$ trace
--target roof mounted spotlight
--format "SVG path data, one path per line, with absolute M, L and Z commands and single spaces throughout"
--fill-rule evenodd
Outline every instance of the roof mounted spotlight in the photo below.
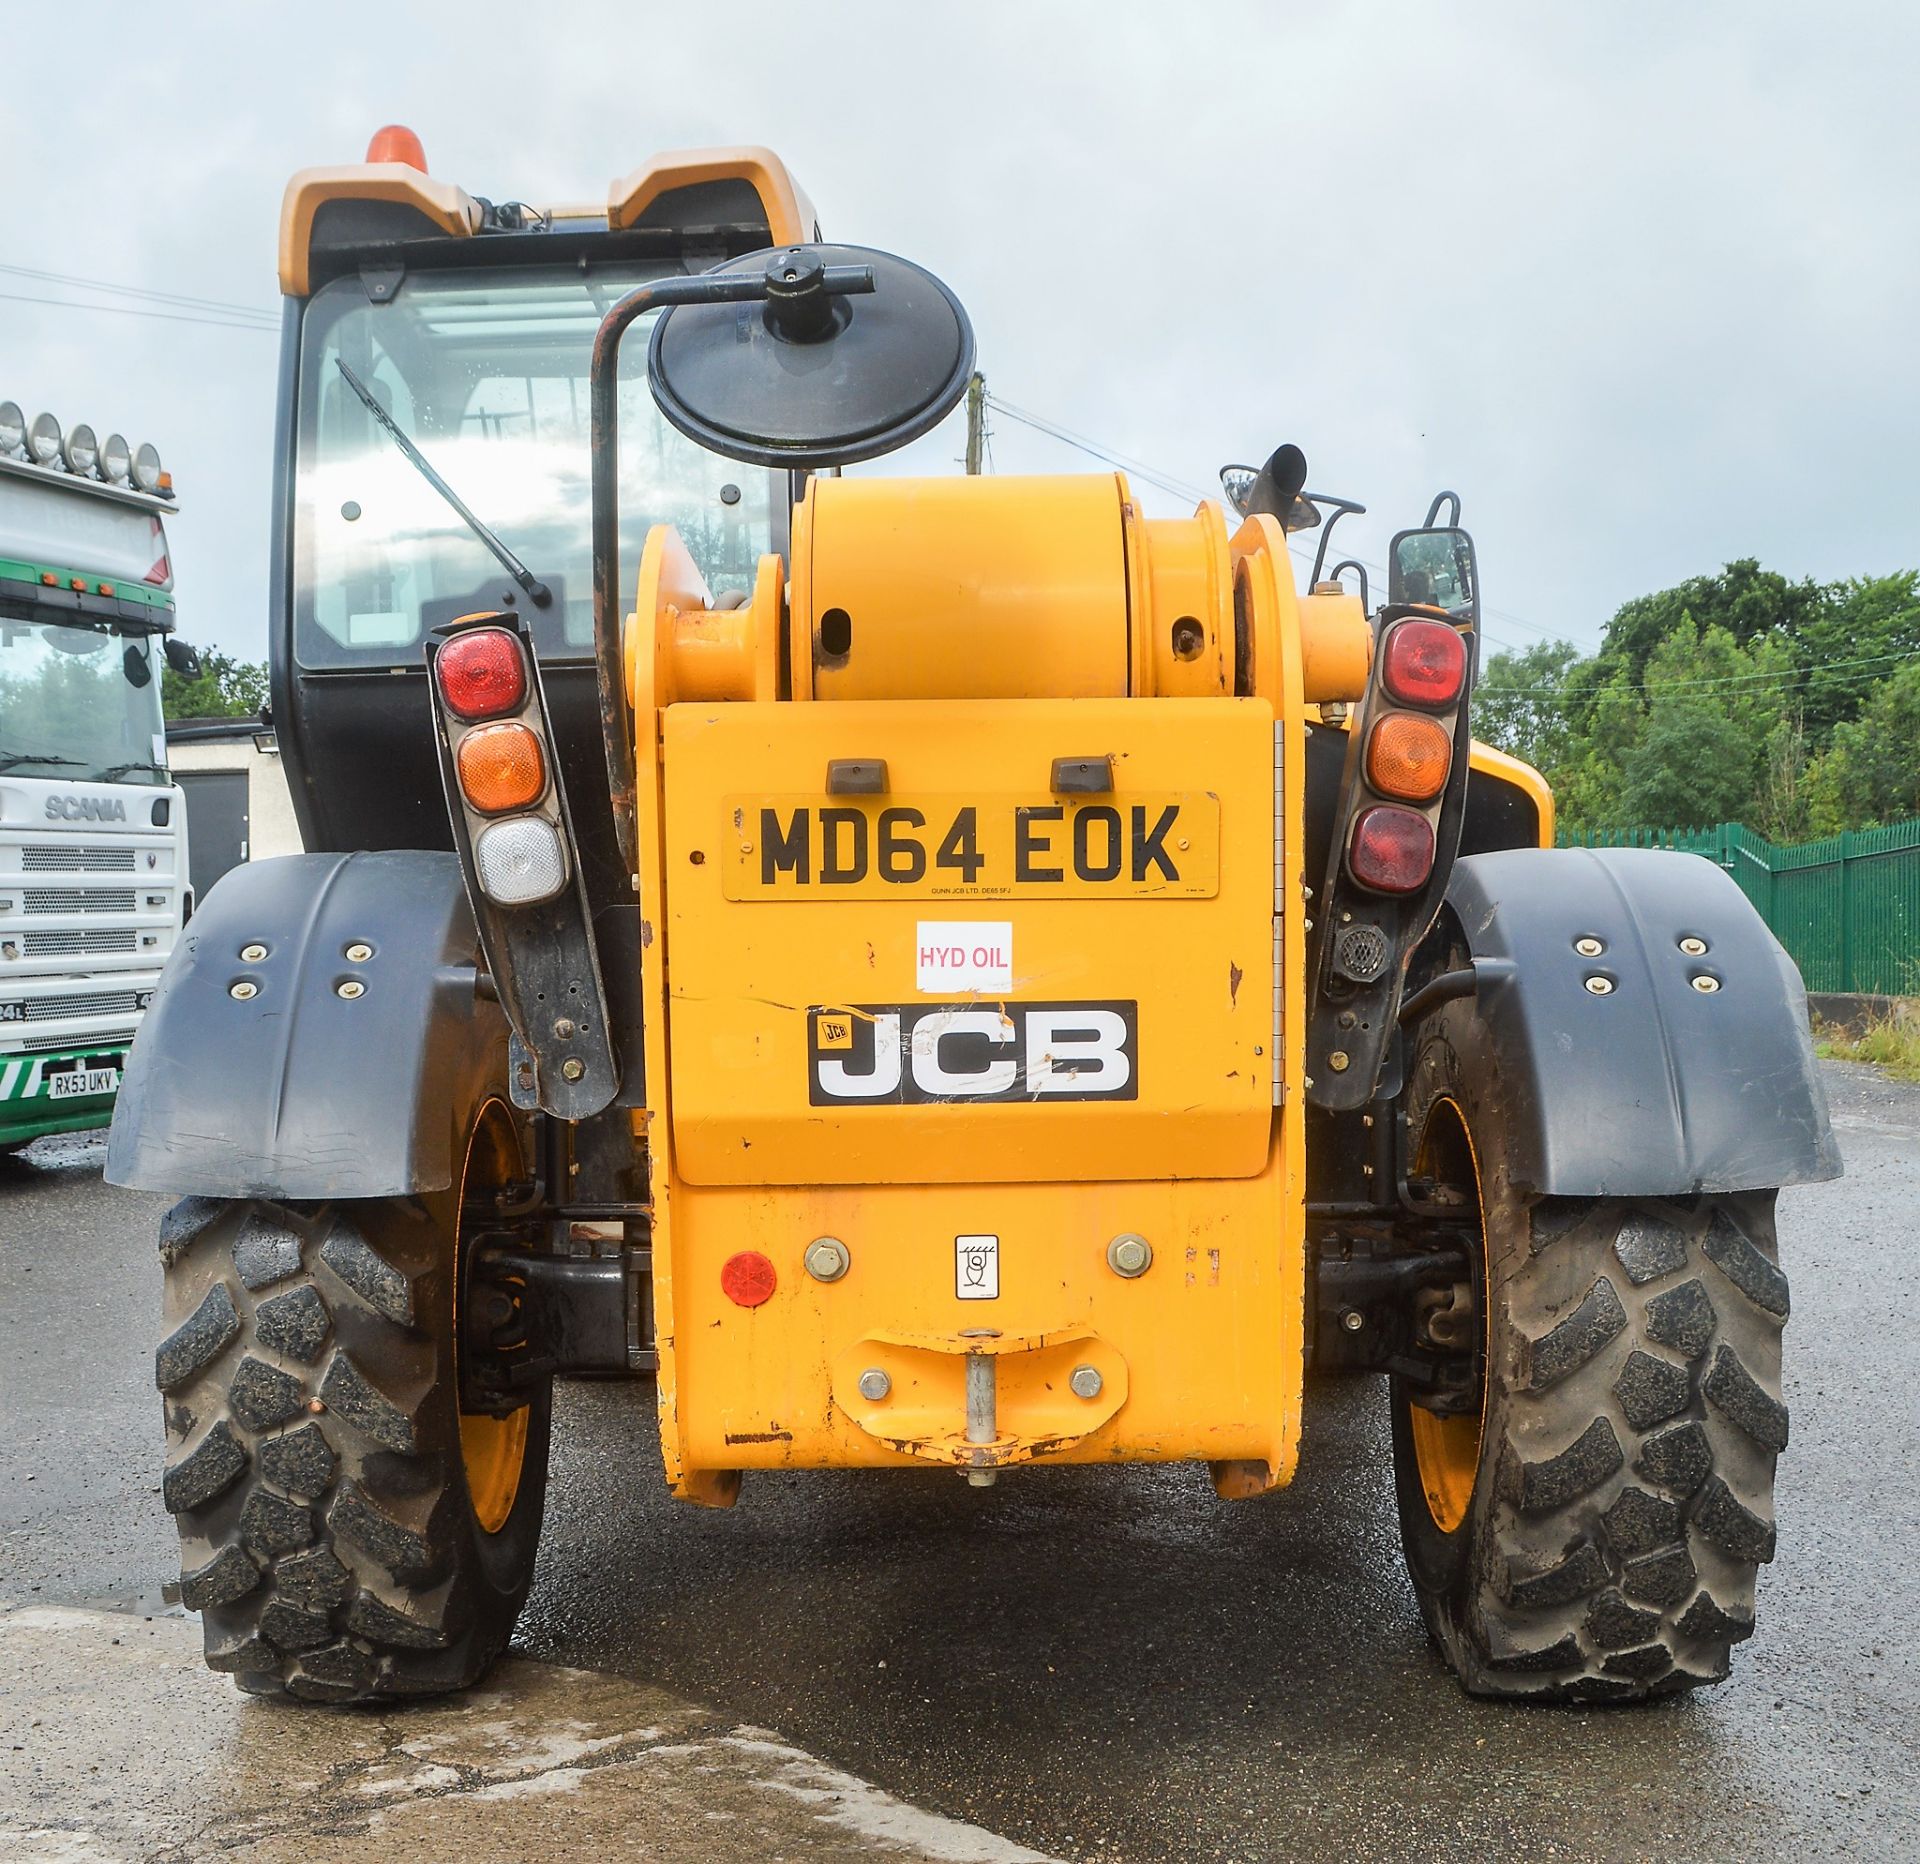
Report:
M 32 462 L 44 466 L 52 466 L 59 462 L 62 451 L 62 432 L 58 421 L 47 411 L 34 417 L 28 432 L 27 443 Z
M 26 457 L 27 420 L 19 404 L 11 401 L 0 402 L 0 457 L 19 459 Z
M 127 442 L 121 434 L 115 433 L 109 435 L 99 448 L 99 468 L 102 479 L 111 486 L 126 487 L 130 481 L 132 454 Z
M 94 475 L 99 456 L 98 442 L 93 429 L 88 424 L 78 423 L 66 436 L 63 452 L 67 468 L 77 476 L 90 477 Z
M 142 443 L 133 454 L 131 470 L 133 482 L 140 491 L 150 494 L 159 492 L 162 476 L 161 456 L 151 443 Z

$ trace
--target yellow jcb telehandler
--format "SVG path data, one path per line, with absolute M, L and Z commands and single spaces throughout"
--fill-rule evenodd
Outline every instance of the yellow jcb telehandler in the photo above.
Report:
M 1383 591 L 1291 571 L 1287 531 L 1338 517 L 1287 446 L 1186 518 L 1147 518 L 1122 477 L 902 479 L 837 474 L 927 431 L 965 391 L 974 337 L 954 295 L 901 258 L 828 244 L 778 158 L 749 148 L 661 156 L 587 208 L 490 203 L 430 176 L 416 140 L 384 131 L 365 166 L 305 172 L 289 187 L 279 253 L 286 310 L 273 559 L 274 715 L 308 853 L 238 868 L 211 891 L 170 962 L 122 1086 L 108 1177 L 182 1198 L 164 1224 L 166 1485 L 210 1662 L 249 1690 L 353 1701 L 468 1685 L 504 1647 L 533 1575 L 556 1377 L 629 1373 L 656 1381 L 665 1482 L 688 1502 L 729 1506 L 766 1470 L 943 1468 L 983 1486 L 1037 1464 L 1200 1461 L 1228 1501 L 1287 1486 L 1317 1371 L 1385 1373 L 1407 1560 L 1433 1641 L 1470 1691 L 1580 1701 L 1648 1696 L 1723 1677 L 1774 1548 L 1773 1466 L 1786 1441 L 1774 1190 L 1838 1171 L 1795 970 L 1727 875 L 1691 855 L 1554 849 L 1552 800 L 1538 773 L 1471 740 L 1479 575 L 1455 499 L 1394 538 Z

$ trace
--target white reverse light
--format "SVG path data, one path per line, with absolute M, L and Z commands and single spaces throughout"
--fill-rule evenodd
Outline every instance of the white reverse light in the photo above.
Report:
M 561 839 L 552 824 L 538 816 L 521 816 L 489 825 L 475 842 L 475 865 L 482 890 L 497 904 L 514 906 L 538 903 L 555 896 L 567 882 L 567 862 Z

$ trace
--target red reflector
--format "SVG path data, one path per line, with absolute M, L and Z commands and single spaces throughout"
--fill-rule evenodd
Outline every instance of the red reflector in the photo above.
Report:
M 520 709 L 527 695 L 527 678 L 523 652 L 515 636 L 500 628 L 484 628 L 453 636 L 439 651 L 436 662 L 438 682 L 448 708 L 462 719 L 473 720 Z
M 1378 805 L 1364 810 L 1356 819 L 1349 844 L 1348 863 L 1352 875 L 1360 884 L 1380 892 L 1399 894 L 1415 892 L 1427 881 L 1432 869 L 1435 847 L 1433 829 L 1424 815 L 1393 805 Z
M 768 1257 L 758 1251 L 744 1251 L 731 1256 L 722 1267 L 720 1278 L 723 1292 L 737 1305 L 750 1308 L 764 1304 L 775 1292 L 777 1281 L 775 1266 Z
M 1383 655 L 1383 679 L 1387 692 L 1399 703 L 1433 707 L 1450 705 L 1459 697 L 1466 670 L 1466 646 L 1458 630 L 1442 622 L 1409 618 L 1398 623 L 1387 634 Z
M 422 142 L 415 132 L 403 125 L 389 124 L 376 131 L 370 140 L 365 160 L 369 163 L 401 163 L 424 173 L 428 171 Z

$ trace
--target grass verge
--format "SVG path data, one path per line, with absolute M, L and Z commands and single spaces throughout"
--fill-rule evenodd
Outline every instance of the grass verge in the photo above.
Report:
M 1880 1067 L 1895 1079 L 1920 1083 L 1920 1026 L 1902 1019 L 1884 1018 L 1870 1023 L 1858 1037 L 1823 1023 L 1814 1030 L 1817 1052 L 1823 1058 L 1869 1063 Z

